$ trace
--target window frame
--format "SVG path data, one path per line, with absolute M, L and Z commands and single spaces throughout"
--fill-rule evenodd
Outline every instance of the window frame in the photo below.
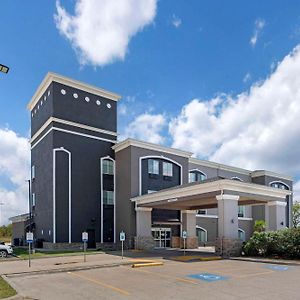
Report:
M 148 165 L 148 174 L 155 175 L 159 175 L 160 171 L 159 173 L 159 160 L 151 158 L 149 158 L 147 163 Z
M 163 175 L 164 176 L 169 177 L 173 177 L 173 163 L 165 161 L 162 161 Z
M 109 175 L 114 175 L 114 161 L 110 159 L 106 158 L 102 160 L 102 174 Z
M 103 205 L 112 205 L 116 204 L 114 202 L 114 191 L 103 190 Z M 107 196 L 110 195 L 111 195 L 111 198 Z

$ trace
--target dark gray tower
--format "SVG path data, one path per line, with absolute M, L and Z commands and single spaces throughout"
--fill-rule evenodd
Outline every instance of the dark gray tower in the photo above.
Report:
M 116 143 L 117 135 L 117 101 L 121 98 L 118 95 L 53 73 L 48 73 L 39 87 L 28 105 L 31 115 L 31 140 L 32 206 L 35 237 L 51 243 L 76 243 L 81 241 L 81 233 L 86 229 L 89 233 L 89 241 L 92 248 L 96 242 L 115 242 L 115 172 L 114 151 L 110 148 Z

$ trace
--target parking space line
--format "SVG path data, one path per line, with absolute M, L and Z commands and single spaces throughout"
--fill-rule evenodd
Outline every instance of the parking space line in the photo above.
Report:
M 240 276 L 236 275 L 233 277 L 242 278 L 246 278 L 254 276 L 263 275 L 267 274 L 274 273 L 274 271 L 268 271 L 264 272 L 254 273 L 249 274 L 241 275 Z
M 111 285 L 98 280 L 93 279 L 83 275 L 80 275 L 76 273 L 72 272 L 68 272 L 68 274 L 70 274 L 94 283 L 103 287 L 105 287 L 121 294 L 127 296 L 131 295 L 130 294 L 128 291 L 115 287 Z
M 135 269 L 135 271 L 136 271 L 148 274 L 153 275 L 157 277 L 168 278 L 175 279 L 175 280 L 196 285 L 198 284 L 198 283 L 192 280 L 182 278 L 170 275 L 169 275 L 158 273 L 153 272 L 139 269 Z

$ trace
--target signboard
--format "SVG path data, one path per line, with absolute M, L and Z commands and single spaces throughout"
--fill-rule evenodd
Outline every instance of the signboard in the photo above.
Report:
M 184 229 L 184 231 L 182 231 L 182 238 L 185 239 L 187 238 L 187 233 Z
M 33 233 L 31 232 L 27 232 L 26 235 L 26 239 L 27 243 L 32 243 L 33 241 Z
M 121 242 L 125 241 L 126 236 L 125 238 L 125 233 L 126 232 L 122 231 L 120 233 L 120 241 L 123 241 Z
M 87 232 L 83 232 L 82 235 L 82 240 L 83 242 L 87 242 L 88 240 L 88 233 Z

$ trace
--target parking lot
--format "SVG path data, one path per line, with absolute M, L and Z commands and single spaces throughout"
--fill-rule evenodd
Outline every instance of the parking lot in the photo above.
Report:
M 130 265 L 79 271 L 69 271 L 64 273 L 13 276 L 8 278 L 21 295 L 35 299 L 121 299 L 125 298 L 132 299 L 260 299 L 298 299 L 300 292 L 300 267 L 296 266 L 272 265 L 260 263 L 228 260 L 183 262 L 179 261 L 158 259 L 164 263 L 162 266 L 133 268 Z

